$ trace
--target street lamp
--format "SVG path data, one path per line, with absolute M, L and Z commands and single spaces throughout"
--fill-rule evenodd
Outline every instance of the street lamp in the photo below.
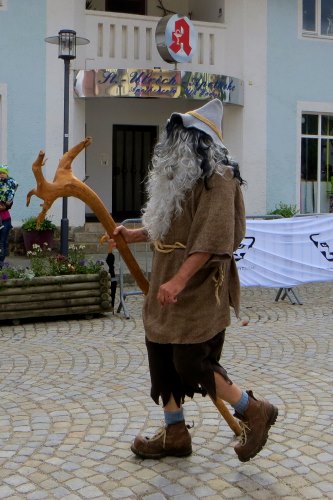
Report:
M 76 36 L 75 30 L 63 29 L 59 31 L 58 35 L 45 38 L 46 43 L 57 44 L 58 46 L 58 58 L 63 59 L 64 63 L 64 115 L 63 138 L 63 155 L 68 151 L 69 123 L 69 80 L 70 60 L 75 59 L 76 57 L 76 45 L 84 45 L 89 43 L 88 39 Z M 68 209 L 68 201 L 67 197 L 63 197 L 62 202 L 62 215 L 60 233 L 60 253 L 66 257 L 68 254 L 68 236 L 69 232 Z

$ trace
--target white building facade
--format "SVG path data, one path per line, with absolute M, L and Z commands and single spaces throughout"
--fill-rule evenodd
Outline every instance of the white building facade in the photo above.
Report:
M 44 168 L 44 176 L 51 182 L 63 149 L 64 64 L 57 56 L 57 47 L 45 43 L 44 39 L 66 28 L 75 30 L 77 35 L 90 39 L 89 45 L 77 46 L 77 58 L 71 62 L 69 112 L 69 148 L 89 135 L 94 141 L 73 163 L 74 174 L 94 189 L 117 221 L 139 216 L 144 197 L 144 180 L 154 142 L 172 111 L 184 112 L 201 106 L 217 93 L 224 102 L 223 141 L 240 165 L 242 175 L 247 182 L 245 193 L 247 215 L 264 214 L 280 203 L 294 204 L 304 213 L 329 212 L 332 184 L 333 97 L 331 87 L 333 72 L 329 60 L 333 38 L 328 0 L 162 0 L 92 0 L 86 4 L 85 0 L 2 0 L 0 8 L 1 56 L 3 63 L 0 69 L 0 161 L 8 163 L 12 174 L 20 184 L 12 212 L 14 225 L 20 226 L 24 217 L 38 213 L 41 200 L 33 198 L 30 207 L 25 207 L 26 193 L 36 184 L 30 167 L 40 149 L 45 149 L 48 160 Z M 155 45 L 155 29 L 161 17 L 174 12 L 191 20 L 197 34 L 197 48 L 191 62 L 173 64 L 163 60 Z M 91 209 L 75 197 L 68 200 L 69 226 L 76 227 L 94 219 Z M 50 211 L 54 222 L 60 225 L 62 201 L 57 199 Z

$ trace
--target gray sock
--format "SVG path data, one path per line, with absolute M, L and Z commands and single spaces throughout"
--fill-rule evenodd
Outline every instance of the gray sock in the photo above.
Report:
M 183 409 L 178 409 L 180 410 L 169 412 L 171 411 L 164 411 L 164 416 L 166 425 L 171 425 L 185 420 L 184 419 Z
M 241 415 L 243 415 L 246 410 L 248 406 L 249 401 L 249 397 L 247 393 L 244 391 L 242 391 L 242 395 L 240 399 L 236 404 L 232 405 L 232 406 L 235 410 L 235 411 Z

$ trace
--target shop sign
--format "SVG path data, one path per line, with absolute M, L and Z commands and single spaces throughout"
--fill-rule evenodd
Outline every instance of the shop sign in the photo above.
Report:
M 79 70 L 75 74 L 74 90 L 76 97 L 80 98 L 99 97 L 126 97 L 163 98 L 206 99 L 218 98 L 227 103 L 243 105 L 243 81 L 235 77 L 207 73 L 172 70 L 150 69 L 129 69 L 122 69 Z
M 162 17 L 157 25 L 155 33 L 155 39 L 157 48 L 160 55 L 165 61 L 170 63 L 177 62 L 183 63 L 190 62 L 197 48 L 197 32 L 192 22 L 186 17 L 180 17 L 178 14 Z

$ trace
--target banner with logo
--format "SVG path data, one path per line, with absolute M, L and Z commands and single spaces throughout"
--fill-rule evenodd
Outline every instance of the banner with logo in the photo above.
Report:
M 247 226 L 246 235 L 238 249 L 234 254 L 242 286 L 257 286 L 287 288 L 310 282 L 333 281 L 333 215 L 325 215 L 298 217 L 284 219 L 264 220 L 247 219 Z

